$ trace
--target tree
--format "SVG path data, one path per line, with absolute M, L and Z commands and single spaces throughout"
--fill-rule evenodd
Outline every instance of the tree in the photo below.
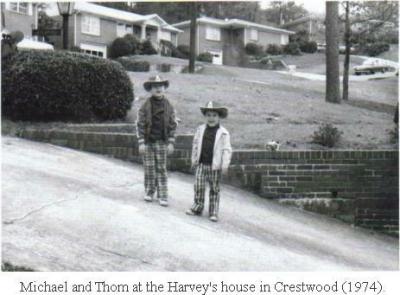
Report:
M 293 1 L 283 2 L 285 1 L 273 1 L 270 3 L 270 7 L 264 10 L 263 13 L 265 16 L 266 21 L 274 23 L 279 25 L 283 25 L 283 24 L 294 20 L 303 16 L 308 15 L 308 11 L 302 5 L 298 5 Z
M 194 73 L 195 71 L 196 48 L 196 41 L 197 21 L 197 16 L 198 18 L 197 11 L 197 4 L 194 0 L 190 5 L 190 12 L 191 16 L 190 25 L 190 45 L 189 64 L 189 68 L 188 72 L 190 73 Z
M 331 1 L 327 1 L 326 4 L 326 68 L 326 101 L 333 103 L 340 103 L 341 101 L 340 93 L 339 74 L 339 48 L 338 44 L 339 28 L 339 22 L 338 8 L 339 2 Z
M 351 29 L 350 20 L 350 5 L 349 1 L 346 1 L 345 4 L 345 57 L 344 61 L 343 82 L 343 91 L 342 96 L 343 100 L 348 100 L 349 78 L 350 56 L 351 43 L 350 42 Z

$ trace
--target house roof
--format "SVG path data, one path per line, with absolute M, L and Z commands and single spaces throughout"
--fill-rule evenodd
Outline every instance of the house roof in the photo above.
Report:
M 294 34 L 295 32 L 283 29 L 270 26 L 264 25 L 257 23 L 243 20 L 239 19 L 224 19 L 226 20 L 203 16 L 197 19 L 197 22 L 200 23 L 210 24 L 225 28 L 234 27 L 240 28 L 251 27 L 260 29 L 266 31 L 279 33 L 290 34 Z M 191 24 L 189 20 L 178 23 L 172 25 L 175 27 L 185 27 Z
M 170 25 L 158 15 L 156 14 L 142 15 L 130 12 L 98 5 L 91 3 L 86 2 L 76 1 L 74 7 L 74 12 L 83 12 L 92 14 L 104 17 L 127 22 L 140 24 L 147 21 L 148 22 L 154 20 L 162 29 L 176 32 L 180 32 L 182 31 Z

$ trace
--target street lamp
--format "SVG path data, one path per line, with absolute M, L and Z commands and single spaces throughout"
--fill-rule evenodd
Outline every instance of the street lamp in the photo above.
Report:
M 72 2 L 57 2 L 59 13 L 63 18 L 63 49 L 68 49 L 68 20 L 70 15 L 72 15 L 74 3 Z

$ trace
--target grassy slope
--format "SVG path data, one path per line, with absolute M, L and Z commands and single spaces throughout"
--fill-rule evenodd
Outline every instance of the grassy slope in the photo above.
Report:
M 329 104 L 324 101 L 324 90 L 325 86 L 323 82 L 311 81 L 283 75 L 269 71 L 210 65 L 205 68 L 202 74 L 191 75 L 187 74 L 166 73 L 162 74 L 171 81 L 167 95 L 177 108 L 178 114 L 182 121 L 179 128 L 180 133 L 191 132 L 203 119 L 198 109 L 209 100 L 217 100 L 226 105 L 230 110 L 229 119 L 224 123 L 232 133 L 232 141 L 235 147 L 257 147 L 262 146 L 270 139 L 278 140 L 283 144 L 282 149 L 321 148 L 310 144 L 312 133 L 318 128 L 319 124 L 326 122 L 332 123 L 344 132 L 343 140 L 338 148 L 391 148 L 389 130 L 393 128 L 391 113 L 397 100 L 397 79 L 391 79 L 376 81 L 351 83 L 351 100 L 363 105 L 368 104 L 368 109 L 345 104 L 339 105 Z M 156 73 L 130 73 L 131 78 L 135 85 L 135 92 L 139 97 L 129 115 L 128 120 L 132 122 L 136 119 L 137 108 L 147 94 L 142 87 L 143 82 L 151 75 Z M 380 109 L 379 113 L 370 109 Z

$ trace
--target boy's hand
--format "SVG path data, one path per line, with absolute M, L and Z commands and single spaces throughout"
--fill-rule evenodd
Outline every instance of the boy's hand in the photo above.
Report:
M 138 152 L 139 150 L 139 155 L 143 155 L 145 152 L 145 144 L 140 144 L 139 147 Z
M 169 142 L 167 150 L 168 154 L 169 155 L 173 154 L 174 150 L 174 145 L 170 143 Z

